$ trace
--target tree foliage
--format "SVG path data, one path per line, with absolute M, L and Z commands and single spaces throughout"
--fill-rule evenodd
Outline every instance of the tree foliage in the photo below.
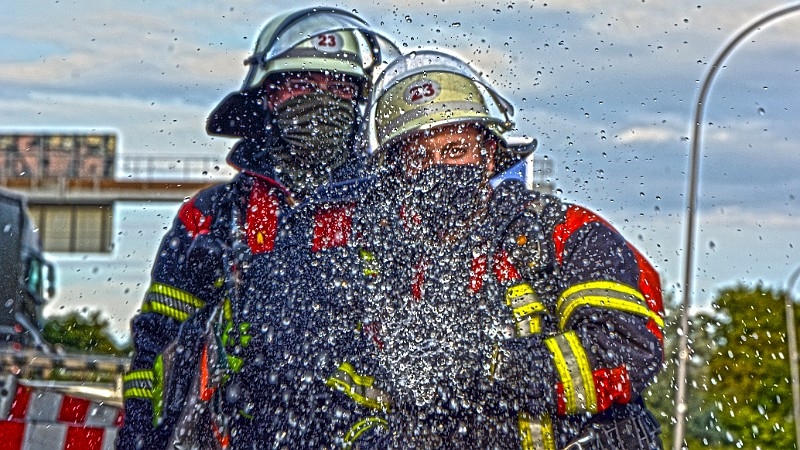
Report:
M 712 414 L 705 402 L 706 391 L 703 387 L 708 377 L 708 367 L 707 363 L 712 347 L 706 325 L 709 319 L 705 314 L 697 313 L 690 317 L 690 327 L 689 344 L 691 357 L 687 369 L 687 379 L 691 380 L 688 385 L 686 399 L 687 407 L 685 437 L 689 448 L 716 448 L 722 439 L 720 433 L 713 424 Z M 675 417 L 675 398 L 677 390 L 677 377 L 679 361 L 680 315 L 681 308 L 675 296 L 669 295 L 665 297 L 665 336 L 664 367 L 656 380 L 645 393 L 646 403 L 662 425 L 662 438 L 665 448 L 671 448 Z
M 46 340 L 54 345 L 63 347 L 67 352 L 86 353 L 93 353 L 120 356 L 127 356 L 130 351 L 129 345 L 120 347 L 114 341 L 109 330 L 109 321 L 102 316 L 100 311 L 95 310 L 84 314 L 72 312 L 64 316 L 48 317 L 45 322 L 43 333 Z
M 792 413 L 792 401 L 785 312 L 785 293 L 774 292 L 760 287 L 750 289 L 741 286 L 721 291 L 713 306 L 715 311 L 712 336 L 716 350 L 708 361 L 710 385 L 706 402 L 713 405 L 718 422 L 728 441 L 740 448 L 793 448 L 795 440 Z
M 757 287 L 738 286 L 721 290 L 715 297 L 710 311 L 696 311 L 690 316 L 689 359 L 686 397 L 687 407 L 685 437 L 688 448 L 732 449 L 744 448 L 761 449 L 794 448 L 794 428 L 784 301 L 786 294 Z M 671 297 L 665 303 L 667 315 L 665 337 L 665 366 L 657 381 L 649 389 L 645 396 L 649 406 L 662 424 L 665 447 L 670 449 L 673 431 L 680 323 L 679 306 Z

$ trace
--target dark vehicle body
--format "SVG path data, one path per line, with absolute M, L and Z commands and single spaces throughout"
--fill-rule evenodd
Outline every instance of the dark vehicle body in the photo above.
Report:
M 25 197 L 0 188 L 0 348 L 37 348 L 41 350 L 49 350 L 49 346 L 42 337 L 41 324 L 42 310 L 47 299 L 54 294 L 55 269 L 53 265 L 44 258 L 39 239 L 28 212 Z

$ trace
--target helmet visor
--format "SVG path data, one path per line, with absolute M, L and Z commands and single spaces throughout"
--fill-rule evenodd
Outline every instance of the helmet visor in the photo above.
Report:
M 317 64 L 312 56 L 305 65 L 311 72 L 315 69 L 337 71 L 350 67 L 346 71 L 353 75 L 366 76 L 371 68 L 381 63 L 375 59 L 378 54 L 391 59 L 400 53 L 389 40 L 370 30 L 365 22 L 359 18 L 344 11 L 333 9 L 315 9 L 302 11 L 288 17 L 280 23 L 272 27 L 267 27 L 260 35 L 254 53 L 245 63 L 254 65 L 244 82 L 243 90 L 247 90 L 260 86 L 267 74 L 266 68 L 270 62 L 280 59 L 313 38 L 312 45 L 324 47 L 336 51 L 342 61 L 338 65 L 325 58 L 320 58 Z M 331 35 L 337 32 L 346 32 L 355 39 L 352 48 L 337 49 L 338 42 Z

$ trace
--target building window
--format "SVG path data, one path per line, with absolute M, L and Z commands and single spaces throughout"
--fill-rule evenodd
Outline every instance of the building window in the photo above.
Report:
M 110 253 L 111 249 L 112 219 L 112 205 L 68 205 L 46 204 L 29 204 L 29 209 L 34 222 L 39 228 L 39 233 L 44 252 L 90 253 Z

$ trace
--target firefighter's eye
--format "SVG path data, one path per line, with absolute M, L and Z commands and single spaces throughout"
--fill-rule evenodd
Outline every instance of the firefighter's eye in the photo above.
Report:
M 443 148 L 441 153 L 444 158 L 453 159 L 462 157 L 469 152 L 469 146 L 464 143 L 452 143 L 447 145 Z

